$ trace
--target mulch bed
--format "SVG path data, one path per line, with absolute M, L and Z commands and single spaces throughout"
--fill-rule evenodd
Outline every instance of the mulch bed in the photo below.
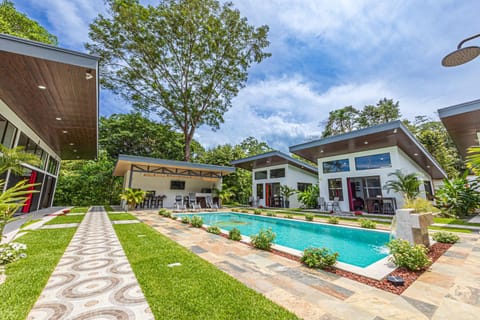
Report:
M 332 268 L 325 271 L 374 287 L 399 295 L 403 292 L 418 278 L 429 269 L 418 271 L 411 271 L 404 268 L 398 268 L 388 275 L 403 277 L 404 281 L 404 285 L 400 286 L 396 286 L 389 282 L 386 277 L 381 280 L 376 280 L 350 272 L 336 268 Z M 428 257 L 432 260 L 432 264 L 442 256 L 453 244 L 441 243 L 436 243 L 429 247 Z M 275 254 L 295 261 L 300 262 L 300 258 L 296 256 L 277 250 L 271 248 L 270 252 Z M 228 235 L 223 233 L 219 235 L 228 239 Z M 253 247 L 251 244 L 242 242 L 244 244 Z M 202 227 L 205 231 L 207 229 Z

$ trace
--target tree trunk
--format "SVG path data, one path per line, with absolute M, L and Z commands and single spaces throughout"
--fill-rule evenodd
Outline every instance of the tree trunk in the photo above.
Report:
M 184 131 L 185 141 L 185 149 L 184 160 L 188 162 L 190 162 L 191 158 L 191 143 L 193 138 L 194 130 L 195 129 L 191 129 L 190 132 Z

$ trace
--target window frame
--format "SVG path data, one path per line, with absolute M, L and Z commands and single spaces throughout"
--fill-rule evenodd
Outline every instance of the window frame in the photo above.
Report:
M 254 174 L 254 180 L 264 180 L 268 179 L 268 172 L 267 170 L 264 170 L 260 171 L 255 171 Z M 258 178 L 257 175 L 257 174 L 261 174 L 261 173 L 263 174 L 264 172 L 265 176 L 265 177 Z
M 286 172 L 285 168 L 278 168 L 276 169 L 270 169 L 269 174 L 270 179 L 274 179 L 285 178 L 286 176 Z M 280 172 L 283 171 L 283 176 L 272 176 L 272 172 Z
M 385 152 L 387 153 L 374 154 L 363 156 L 359 156 L 354 158 L 355 164 L 355 170 L 360 171 L 378 169 L 387 168 L 391 168 L 392 164 L 390 152 Z M 382 164 L 375 166 L 373 161 L 376 157 L 377 158 L 381 160 L 382 155 L 384 157 L 388 157 L 388 165 L 382 165 Z M 367 163 L 370 167 L 363 168 L 359 165 L 359 161 L 369 158 L 372 159 Z
M 349 172 L 350 170 L 350 165 L 349 160 L 350 159 L 346 158 L 345 159 L 341 159 L 326 161 L 322 162 L 322 170 L 324 174 L 342 172 Z M 344 166 L 345 164 L 346 162 L 346 167 L 344 168 L 347 170 L 342 170 L 342 166 Z M 329 168 L 329 167 L 334 170 L 329 171 L 325 170 Z
M 337 197 L 339 198 L 339 201 L 343 201 L 343 179 L 341 178 L 332 178 L 327 180 L 328 195 L 330 201 L 334 201 L 334 198 Z M 338 183 L 337 185 L 332 187 L 331 182 L 332 181 L 334 181 Z

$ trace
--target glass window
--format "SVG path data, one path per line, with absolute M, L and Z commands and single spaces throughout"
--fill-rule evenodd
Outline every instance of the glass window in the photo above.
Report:
M 432 187 L 432 185 L 430 181 L 426 180 L 427 181 L 423 181 L 426 197 L 429 201 L 433 201 L 434 199 Z
M 170 189 L 173 190 L 184 190 L 185 188 L 185 181 L 176 181 L 172 180 Z
M 364 182 L 365 186 L 364 187 L 366 191 L 367 195 L 367 198 L 374 198 L 380 196 L 382 196 L 382 190 L 380 181 L 380 177 L 376 176 L 374 177 L 369 177 L 365 178 Z
M 392 167 L 391 166 L 391 162 L 390 153 L 383 153 L 385 154 L 369 155 L 370 156 L 356 157 L 355 160 L 355 164 L 356 170 L 363 170 Z
M 342 180 L 341 178 L 337 178 L 335 179 L 328 179 L 328 183 L 329 199 L 330 201 L 334 201 L 336 197 L 339 201 L 343 201 L 343 197 Z
M 270 178 L 280 178 L 285 177 L 285 169 L 283 168 L 279 168 L 281 169 L 274 169 L 270 170 Z
M 8 123 L 7 120 L 0 116 L 0 139 L 2 139 L 6 128 Z
M 43 151 L 41 159 L 40 167 L 41 169 L 45 169 L 46 161 L 47 163 L 48 156 L 47 152 Z
M 303 183 L 299 182 L 298 184 L 297 182 L 297 190 L 300 192 L 302 192 L 309 188 L 309 187 L 313 185 L 310 183 Z
M 257 184 L 256 187 L 256 194 L 258 199 L 262 199 L 264 198 L 263 193 L 263 184 Z
M 258 171 L 254 173 L 255 180 L 257 180 L 267 179 L 267 171 Z
M 3 135 L 2 144 L 7 147 L 10 148 L 12 147 L 15 139 L 17 130 L 15 126 L 14 126 L 10 123 L 8 123 L 6 127 L 5 131 Z
M 18 146 L 22 146 L 22 147 L 26 148 L 27 144 L 28 144 L 28 140 L 29 140 L 27 136 L 22 132 L 20 135 L 19 141 L 18 142 Z
M 323 162 L 323 173 L 343 172 L 347 172 L 350 171 L 349 164 L 349 160 L 347 159 L 342 159 L 338 160 L 335 160 Z
M 47 172 L 52 173 L 50 174 L 56 175 L 58 166 L 58 161 L 56 160 L 52 157 L 50 157 L 48 165 Z

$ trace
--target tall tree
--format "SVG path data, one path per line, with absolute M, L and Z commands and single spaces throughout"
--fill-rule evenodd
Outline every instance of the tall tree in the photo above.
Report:
M 51 34 L 37 22 L 29 18 L 24 14 L 17 11 L 13 3 L 8 0 L 3 0 L 0 4 L 0 33 L 9 34 L 17 37 L 24 38 L 41 42 L 54 45 L 58 45 L 57 37 Z
M 223 121 L 223 115 L 231 106 L 232 99 L 245 84 L 249 67 L 254 63 L 259 63 L 271 54 L 263 52 L 269 44 L 267 39 L 268 27 L 264 26 L 257 28 L 248 24 L 246 18 L 241 17 L 240 12 L 229 2 L 221 4 L 215 0 L 165 0 L 160 2 L 158 6 L 141 6 L 138 0 L 107 0 L 110 17 L 99 15 L 91 25 L 89 35 L 92 41 L 85 46 L 92 53 L 101 56 L 101 79 L 103 86 L 119 94 L 137 108 L 156 112 L 163 120 L 174 125 L 183 133 L 185 141 L 185 160 L 189 161 L 191 156 L 190 147 L 196 128 L 202 125 L 207 125 L 217 130 Z
M 323 137 L 326 137 L 343 133 L 350 132 L 358 128 L 358 119 L 359 111 L 352 106 L 347 106 L 343 108 L 330 111 L 328 120 L 327 121 L 325 129 L 323 133 Z
M 103 117 L 100 119 L 99 132 L 99 143 L 101 148 L 107 151 L 111 158 L 116 159 L 119 154 L 126 154 L 176 160 L 182 160 L 184 157 L 184 143 L 182 134 L 174 131 L 170 126 L 166 125 L 160 124 L 145 117 L 140 113 L 131 113 L 127 114 L 114 114 L 109 117 Z M 196 155 L 204 151 L 202 146 L 194 140 L 192 142 L 192 155 Z
M 395 102 L 391 99 L 383 98 L 375 106 L 371 105 L 366 105 L 359 114 L 358 121 L 359 127 L 364 128 L 400 119 L 401 115 L 399 108 L 399 101 Z

